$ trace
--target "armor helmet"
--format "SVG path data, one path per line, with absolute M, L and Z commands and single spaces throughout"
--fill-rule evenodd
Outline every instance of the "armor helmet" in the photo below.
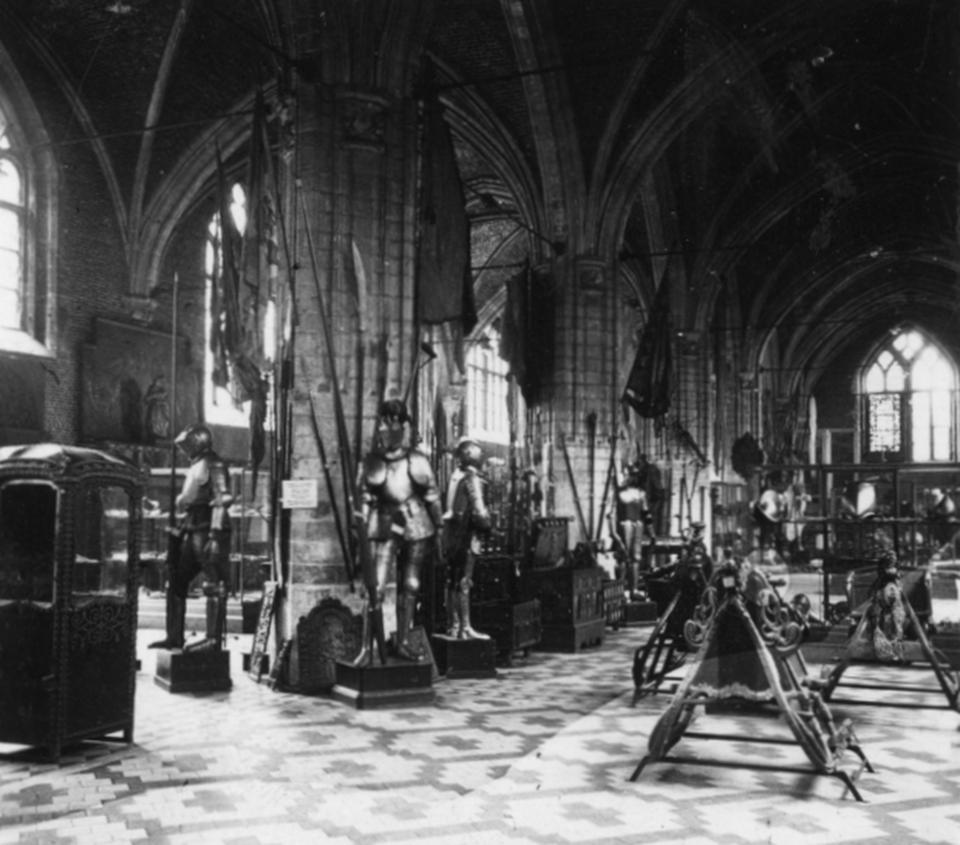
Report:
M 897 555 L 891 550 L 886 550 L 880 556 L 877 563 L 878 573 L 881 577 L 892 578 L 898 574 L 899 568 L 899 561 Z
M 406 423 L 412 421 L 408 410 L 404 401 L 399 399 L 389 399 L 384 401 L 380 404 L 379 411 L 379 417 L 382 419 L 395 419 L 402 423 Z
M 184 429 L 175 439 L 176 444 L 192 461 L 212 451 L 213 447 L 213 440 L 211 431 L 205 425 L 195 424 Z
M 456 449 L 456 458 L 460 466 L 465 468 L 471 466 L 477 469 L 481 467 L 483 457 L 481 448 L 477 442 L 468 438 L 462 438 L 458 443 Z

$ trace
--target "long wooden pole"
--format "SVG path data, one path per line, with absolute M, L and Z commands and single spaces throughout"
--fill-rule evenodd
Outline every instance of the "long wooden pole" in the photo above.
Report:
M 590 542 L 592 538 L 585 519 L 577 485 L 568 450 L 565 436 L 561 431 L 559 438 L 562 454 L 564 459 L 570 485 L 572 490 L 575 507 L 581 532 L 584 537 L 586 542 Z
M 175 504 L 177 493 L 177 489 L 175 469 L 176 463 L 176 438 L 177 432 L 176 421 L 177 379 L 178 301 L 179 283 L 178 272 L 173 274 L 172 295 L 172 317 L 170 363 L 170 387 L 168 392 L 169 400 L 169 425 L 171 456 L 170 471 L 170 483 L 169 487 L 170 497 L 168 524 L 171 529 L 175 527 Z
M 354 496 L 354 474 L 356 470 L 353 457 L 340 388 L 331 326 L 326 306 L 319 273 L 317 257 L 305 204 L 301 193 L 300 198 L 301 211 L 311 262 L 317 299 L 318 312 L 324 337 L 330 377 L 334 412 L 338 438 L 338 451 L 340 459 L 342 480 L 348 518 L 354 513 L 357 502 Z M 352 563 L 348 561 L 348 566 L 353 569 Z M 330 502 L 334 508 L 336 503 Z

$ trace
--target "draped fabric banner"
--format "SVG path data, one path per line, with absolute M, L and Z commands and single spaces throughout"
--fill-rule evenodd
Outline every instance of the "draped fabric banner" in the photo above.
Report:
M 214 269 L 214 278 L 211 294 L 211 320 L 210 343 L 213 360 L 213 382 L 220 387 L 227 387 L 230 382 L 230 361 L 237 354 L 240 338 L 240 274 L 239 265 L 242 248 L 241 236 L 235 225 L 232 210 L 232 190 L 226 176 L 218 144 L 215 150 L 217 174 L 217 196 L 220 221 L 220 248 L 217 252 L 219 261 Z
M 266 126 L 266 112 L 262 92 L 258 91 L 255 99 L 246 178 L 246 219 L 240 230 L 233 214 L 233 188 L 226 176 L 219 147 L 216 151 L 218 200 L 221 248 L 215 268 L 211 304 L 211 349 L 214 361 L 213 382 L 230 389 L 236 403 L 249 402 L 250 456 L 255 491 L 257 470 L 265 455 L 265 430 L 268 384 L 263 371 L 268 357 L 264 345 L 264 317 L 278 265 L 278 237 L 277 196 Z
M 265 319 L 268 302 L 275 293 L 273 289 L 279 266 L 278 195 L 267 133 L 266 111 L 262 91 L 258 89 L 255 100 L 248 164 L 247 218 L 242 247 L 243 282 L 240 347 L 234 357 L 234 376 L 239 388 L 239 399 L 249 401 L 250 457 L 252 472 L 252 490 L 256 490 L 257 472 L 266 452 L 265 426 L 267 410 L 268 383 L 263 371 L 274 350 L 265 350 Z
M 464 336 L 473 329 L 477 321 L 470 265 L 470 230 L 452 139 L 436 94 L 431 92 L 426 99 L 424 109 L 421 208 L 417 303 L 418 319 L 424 324 L 453 322 L 461 325 Z
M 554 338 L 554 295 L 548 288 L 550 277 L 534 272 L 527 260 L 519 273 L 506 282 L 507 296 L 501 324 L 500 355 L 509 365 L 509 372 L 516 382 L 526 402 L 530 405 L 537 400 L 553 366 Z
M 665 278 L 656 291 L 648 321 L 642 332 L 637 351 L 621 400 L 643 418 L 655 418 L 664 416 L 670 408 L 673 376 L 671 340 L 672 328 L 669 301 L 669 289 Z

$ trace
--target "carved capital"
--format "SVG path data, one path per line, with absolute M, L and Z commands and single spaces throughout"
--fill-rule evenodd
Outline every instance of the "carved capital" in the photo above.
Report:
M 134 322 L 145 326 L 150 325 L 153 321 L 157 307 L 157 302 L 149 296 L 143 295 L 128 295 L 123 297 L 123 301 L 126 312 Z
M 341 91 L 337 93 L 338 123 L 341 141 L 343 146 L 383 153 L 385 149 L 385 144 L 388 100 L 382 96 L 371 92 L 349 91 Z
M 576 262 L 576 276 L 579 289 L 585 292 L 600 292 L 606 288 L 606 264 L 603 260 L 593 256 L 579 256 Z

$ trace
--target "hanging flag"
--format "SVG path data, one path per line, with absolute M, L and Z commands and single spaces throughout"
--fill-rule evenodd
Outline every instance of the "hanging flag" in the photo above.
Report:
M 636 356 L 627 381 L 621 401 L 633 408 L 640 417 L 655 418 L 665 415 L 670 408 L 672 380 L 671 320 L 669 302 L 669 288 L 666 280 L 662 279 L 655 295 L 648 321 L 641 334 Z
M 238 230 L 231 210 L 232 192 L 224 171 L 220 150 L 216 148 L 222 260 L 215 270 L 211 314 L 211 346 L 214 356 L 213 380 L 215 384 L 230 388 L 236 403 L 249 402 L 250 457 L 252 472 L 252 491 L 256 490 L 257 472 L 266 452 L 265 424 L 267 409 L 268 384 L 263 371 L 267 357 L 264 348 L 264 315 L 278 267 L 277 205 L 266 125 L 266 113 L 262 92 L 258 91 L 255 100 L 246 181 L 246 222 L 242 234 Z
M 477 321 L 470 264 L 470 230 L 452 139 L 434 86 L 428 86 L 429 93 L 425 99 L 422 153 L 422 173 L 417 302 L 418 319 L 425 324 L 454 322 L 460 325 L 464 334 L 470 333 Z
M 525 399 L 530 402 L 527 361 L 528 347 L 528 301 L 531 282 L 531 272 L 529 261 L 525 261 L 520 272 L 506 281 L 506 302 L 502 316 L 499 355 L 508 365 L 509 372 L 520 389 Z
M 210 342 L 213 355 L 213 380 L 216 385 L 226 387 L 230 382 L 230 363 L 237 353 L 240 338 L 239 263 L 242 247 L 240 234 L 237 229 L 231 209 L 232 193 L 224 171 L 219 145 L 215 149 L 217 173 L 217 197 L 220 221 L 220 258 L 218 270 L 214 275 L 211 302 L 211 325 Z
M 258 470 L 266 451 L 265 423 L 266 419 L 268 386 L 264 371 L 274 351 L 265 349 L 265 319 L 269 298 L 275 295 L 274 285 L 279 271 L 279 225 L 277 209 L 277 193 L 267 129 L 266 110 L 262 89 L 257 89 L 250 138 L 247 174 L 247 217 L 243 241 L 243 284 L 241 290 L 242 325 L 239 347 L 233 361 L 233 372 L 238 400 L 249 402 L 250 458 L 252 473 L 252 492 L 256 490 Z
M 555 296 L 549 289 L 550 276 L 534 272 L 527 259 L 519 273 L 506 281 L 506 302 L 502 318 L 499 354 L 508 364 L 509 371 L 528 405 L 534 403 L 553 366 L 554 337 L 553 333 Z

